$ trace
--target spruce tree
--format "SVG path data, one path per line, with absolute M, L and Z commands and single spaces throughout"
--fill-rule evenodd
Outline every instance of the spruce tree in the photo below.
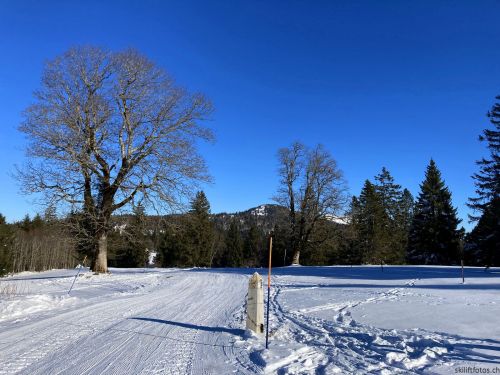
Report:
M 368 180 L 366 180 L 358 199 L 354 201 L 353 214 L 353 224 L 356 228 L 358 246 L 362 255 L 363 262 L 368 263 L 378 263 L 385 260 L 390 250 L 390 240 L 387 227 L 389 221 L 380 194 L 376 191 L 376 187 Z
M 0 213 L 0 277 L 12 270 L 12 251 L 11 247 L 13 239 L 13 231 L 10 225 L 6 221 L 5 217 Z
M 111 260 L 113 254 L 117 267 L 146 267 L 148 258 L 148 250 L 151 246 L 151 239 L 147 232 L 146 223 L 146 213 L 143 204 L 139 204 L 133 208 L 133 215 L 126 227 L 124 233 L 115 232 L 110 234 L 109 242 L 110 248 L 115 247 L 114 251 L 110 251 L 109 256 Z M 120 238 L 112 238 L 117 236 Z
M 240 228 L 236 220 L 232 220 L 226 235 L 226 240 L 225 265 L 228 267 L 239 267 L 242 265 L 243 257 L 243 244 L 240 231 Z
M 387 263 L 402 263 L 405 257 L 406 239 L 408 235 L 408 230 L 405 226 L 404 222 L 409 214 L 408 207 L 412 198 L 408 190 L 402 191 L 401 185 L 395 183 L 393 178 L 387 169 L 383 167 L 381 173 L 375 177 L 376 182 L 375 189 L 380 199 L 384 211 L 384 215 L 380 216 L 379 220 L 385 220 L 381 224 L 381 229 L 384 241 L 384 248 L 383 261 Z
M 412 194 L 408 189 L 404 189 L 399 203 L 396 217 L 397 239 L 399 242 L 399 247 L 402 251 L 401 253 L 402 261 L 404 261 L 406 257 L 406 251 L 408 244 L 408 239 L 411 226 L 413 219 L 415 202 Z
M 341 243 L 339 255 L 340 259 L 336 263 L 353 265 L 355 264 L 363 264 L 363 250 L 361 246 L 360 233 L 359 234 L 360 226 L 360 205 L 358 197 L 353 196 L 351 200 L 349 211 L 346 213 L 350 220 L 345 230 L 343 239 Z
M 452 205 L 451 194 L 448 188 L 442 179 L 441 174 L 432 158 L 425 173 L 425 179 L 420 186 L 421 190 L 416 204 L 408 241 L 407 260 L 413 264 L 456 264 L 459 259 L 459 231 L 456 229 L 460 221 L 457 217 L 456 210 Z
M 159 261 L 162 267 L 189 267 L 193 265 L 193 261 L 190 255 L 187 243 L 186 242 L 186 221 L 179 217 L 168 219 L 161 231 L 161 237 L 158 245 Z
M 488 114 L 489 121 L 493 125 L 493 129 L 485 129 L 479 139 L 481 141 L 487 143 L 487 147 L 490 153 L 488 158 L 483 158 L 476 163 L 479 167 L 479 171 L 472 176 L 475 181 L 476 191 L 476 196 L 469 199 L 469 205 L 478 215 L 471 215 L 471 219 L 478 222 L 476 226 L 468 237 L 467 242 L 467 248 L 469 256 L 474 264 L 480 264 L 489 266 L 494 265 L 500 265 L 500 102 L 494 104 Z M 495 98 L 500 101 L 500 95 Z
M 402 196 L 401 185 L 395 184 L 394 179 L 389 172 L 385 167 L 383 167 L 381 173 L 375 177 L 376 183 L 374 186 L 376 191 L 379 195 L 382 205 L 384 208 L 387 217 L 392 221 L 396 219 L 397 214 L 399 210 L 399 205 Z
M 202 266 L 206 267 L 211 266 L 212 256 L 212 251 L 214 244 L 214 226 L 210 219 L 210 205 L 208 199 L 203 191 L 199 191 L 191 203 L 191 208 L 188 217 L 188 223 L 186 237 L 186 241 L 188 254 L 186 254 L 192 264 L 196 266 Z
M 262 247 L 262 239 L 263 235 L 255 223 L 252 223 L 246 235 L 244 243 L 244 263 L 249 266 L 254 267 L 258 266 L 261 257 Z

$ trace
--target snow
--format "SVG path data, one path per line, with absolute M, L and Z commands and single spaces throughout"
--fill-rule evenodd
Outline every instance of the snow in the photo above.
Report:
M 330 214 L 326 214 L 325 216 L 327 220 L 334 222 L 338 224 L 347 225 L 350 223 L 350 217 L 346 216 L 343 217 L 335 215 Z
M 157 256 L 157 252 L 151 251 L 153 252 L 149 252 L 148 259 L 148 265 L 152 266 L 156 263 L 155 262 Z
M 245 330 L 245 303 L 249 277 L 256 269 L 111 269 L 111 275 L 94 275 L 84 268 L 69 296 L 68 291 L 77 270 L 55 270 L 39 273 L 23 273 L 0 279 L 0 374 L 228 374 L 232 373 L 245 374 L 445 374 L 458 373 L 461 365 L 492 369 L 500 366 L 500 269 L 465 268 L 466 283 L 462 285 L 459 268 L 453 267 L 375 267 L 294 267 L 276 268 L 273 273 L 270 301 L 270 347 L 265 349 L 265 338 Z
M 261 205 L 253 210 L 252 209 L 252 214 L 256 216 L 264 216 L 266 215 L 266 211 L 267 207 L 266 205 Z

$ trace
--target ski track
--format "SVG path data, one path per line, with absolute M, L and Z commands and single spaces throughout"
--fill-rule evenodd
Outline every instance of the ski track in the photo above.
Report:
M 363 300 L 332 303 L 291 311 L 284 308 L 280 303 L 281 292 L 288 291 L 285 283 L 281 283 L 279 275 L 273 280 L 274 288 L 271 294 L 271 314 L 276 318 L 278 329 L 272 333 L 273 337 L 279 340 L 302 343 L 307 349 L 297 353 L 287 362 L 282 363 L 278 374 L 331 374 L 335 373 L 350 374 L 419 374 L 429 366 L 448 362 L 453 358 L 492 360 L 493 357 L 467 348 L 488 345 L 487 340 L 466 339 L 441 333 L 429 332 L 422 330 L 389 330 L 361 324 L 352 319 L 350 309 L 363 304 L 396 299 L 408 288 L 414 286 L 419 279 L 410 280 L 402 287 L 392 289 Z M 307 314 L 324 310 L 332 310 L 335 314 L 332 320 L 327 320 L 307 315 Z M 303 365 L 311 362 L 317 365 L 311 368 Z
M 186 374 L 259 373 L 259 368 L 248 359 L 248 352 L 245 347 L 235 347 L 235 342 L 241 340 L 243 315 L 242 305 L 246 294 L 247 277 L 240 275 L 224 275 L 215 273 L 191 272 L 169 278 L 158 288 L 142 293 L 127 295 L 123 297 L 95 303 L 35 322 L 0 333 L 0 341 L 3 345 L 0 355 L 0 374 Z M 222 357 L 226 358 L 219 367 L 205 367 L 210 358 Z M 239 324 L 239 328 L 223 327 L 229 320 Z M 27 339 L 30 343 L 29 350 L 25 350 Z

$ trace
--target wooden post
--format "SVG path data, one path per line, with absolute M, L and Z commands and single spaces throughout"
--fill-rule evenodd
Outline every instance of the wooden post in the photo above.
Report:
M 461 269 L 462 281 L 463 285 L 465 283 L 464 274 L 464 261 L 462 258 L 461 263 Z
M 264 306 L 263 287 L 262 278 L 256 271 L 252 276 L 249 281 L 248 297 L 247 302 L 247 313 L 246 328 L 251 330 L 258 334 L 263 334 L 264 330 Z
M 266 328 L 266 349 L 268 349 L 268 344 L 269 324 L 269 320 L 270 298 L 271 277 L 272 259 L 272 247 L 273 233 L 271 232 L 269 239 L 269 251 L 268 272 L 268 292 L 267 307 Z

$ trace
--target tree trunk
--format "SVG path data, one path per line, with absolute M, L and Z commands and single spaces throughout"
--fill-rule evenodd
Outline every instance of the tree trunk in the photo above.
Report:
M 299 251 L 298 249 L 294 251 L 292 262 L 292 265 L 300 265 L 299 261 L 300 255 L 300 249 Z
M 96 273 L 108 273 L 107 262 L 107 232 L 105 231 L 98 234 L 97 243 L 97 247 L 95 257 L 94 265 L 92 270 Z

